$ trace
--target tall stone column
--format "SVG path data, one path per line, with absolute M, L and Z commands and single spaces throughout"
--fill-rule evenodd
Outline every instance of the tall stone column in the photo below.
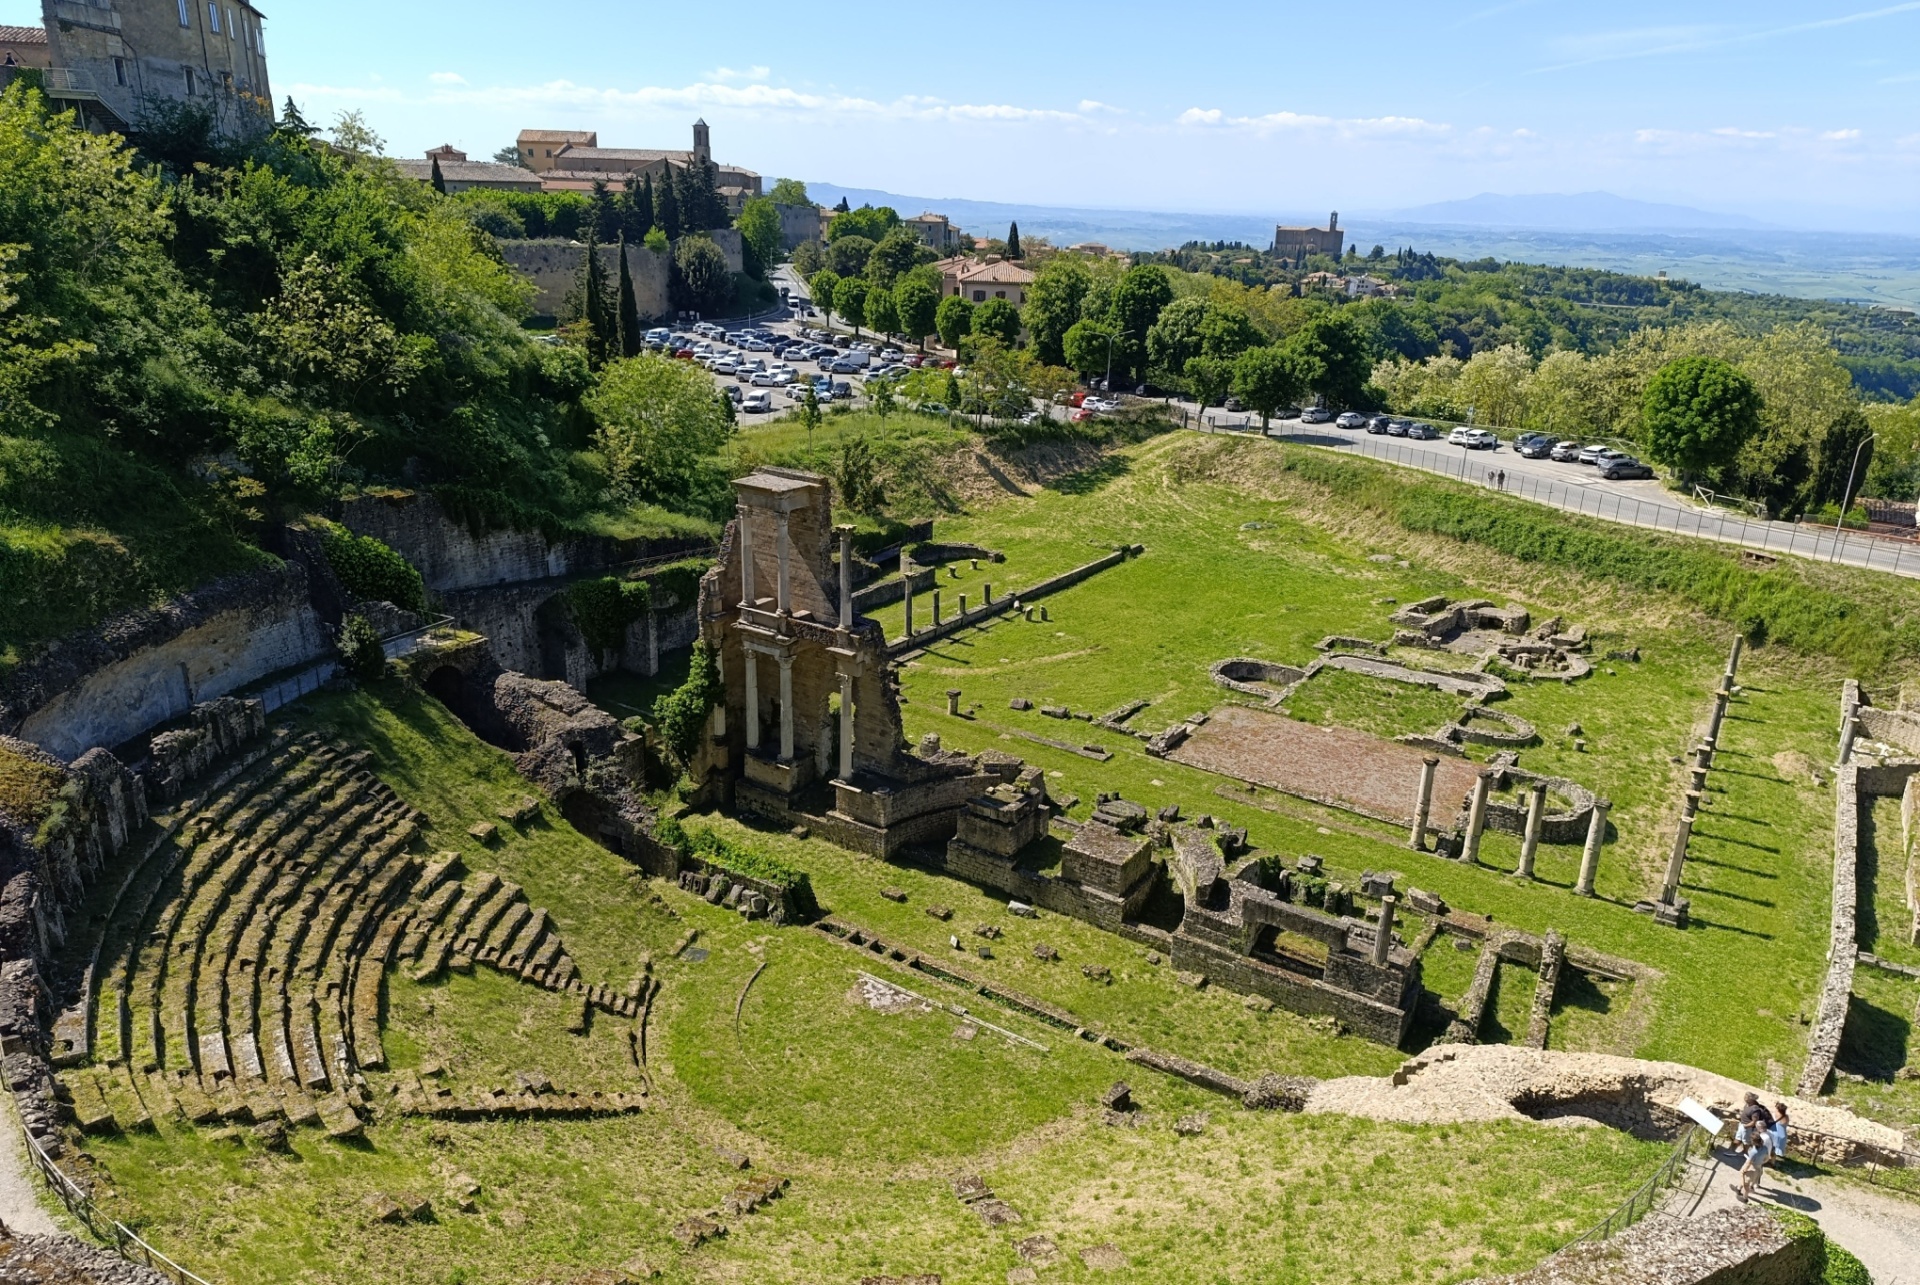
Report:
M 840 580 L 840 600 L 839 629 L 844 632 L 851 631 L 853 620 L 852 564 L 852 538 L 855 528 L 850 525 L 842 525 L 837 528 L 839 536 Z
M 1837 763 L 1842 766 L 1846 764 L 1850 756 L 1852 747 L 1857 733 L 1857 721 L 1853 718 L 1848 718 L 1843 725 Z
M 1686 803 L 1679 823 L 1666 872 L 1661 898 L 1662 903 L 1673 905 L 1677 899 L 1683 876 L 1684 864 L 1690 841 L 1691 832 L 1697 813 L 1700 795 L 1690 789 L 1686 795 Z
M 754 606 L 756 601 L 754 558 L 751 525 L 751 507 L 743 504 L 738 507 L 742 578 L 742 598 L 740 606 L 746 608 Z
M 1395 910 L 1397 899 L 1393 894 L 1389 893 L 1382 898 L 1376 930 L 1372 959 L 1375 966 L 1386 967 L 1389 961 Z
M 757 671 L 758 653 L 751 647 L 743 647 L 743 661 L 745 677 L 745 726 L 746 746 L 749 751 L 757 750 L 760 745 L 761 725 Z
M 795 745 L 795 730 L 793 708 L 792 656 L 784 654 L 778 657 L 780 672 L 780 746 L 779 757 L 781 762 L 789 763 L 794 759 Z
M 1429 755 L 1423 761 L 1409 846 L 1416 850 L 1424 850 L 1436 773 L 1439 759 Z
M 914 635 L 914 604 L 913 593 L 912 566 L 903 550 L 901 557 L 901 574 L 903 583 L 904 603 L 904 636 L 909 639 Z
M 791 583 L 790 560 L 791 544 L 789 514 L 782 512 L 777 515 L 777 559 L 778 563 L 777 610 L 782 615 L 791 614 Z
M 931 598 L 932 606 L 932 624 L 937 629 L 942 623 L 941 600 L 941 590 L 937 587 L 932 590 Z
M 1736 677 L 1738 664 L 1742 653 L 1744 639 L 1740 636 L 1736 636 L 1731 648 L 1727 664 L 1723 686 L 1732 687 Z
M 1574 891 L 1578 895 L 1594 897 L 1594 883 L 1606 829 L 1607 817 L 1611 804 L 1608 799 L 1596 799 L 1592 812 L 1578 878 Z
M 1490 772 L 1482 771 L 1476 778 L 1471 797 L 1467 833 L 1462 858 L 1464 862 L 1470 865 L 1478 864 L 1480 843 L 1485 824 L 1487 803 L 1492 777 Z
M 844 671 L 839 674 L 840 696 L 839 780 L 851 782 L 854 772 L 855 724 L 854 689 L 854 674 Z
M 1730 693 L 1725 683 L 1714 692 L 1715 704 L 1706 738 L 1710 742 L 1717 742 L 1727 710 Z
M 1536 781 L 1531 788 L 1526 819 L 1526 825 L 1517 873 L 1521 877 L 1530 879 L 1534 877 L 1535 862 L 1543 819 L 1547 786 L 1544 781 Z

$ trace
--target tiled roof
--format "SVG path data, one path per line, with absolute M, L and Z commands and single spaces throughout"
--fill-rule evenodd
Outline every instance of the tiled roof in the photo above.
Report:
M 524 143 L 582 143 L 591 147 L 597 139 L 597 133 L 589 131 L 545 130 L 522 130 L 517 138 Z
M 515 166 L 483 162 L 460 162 L 442 161 L 440 165 L 443 181 L 459 183 L 511 183 L 531 190 L 541 186 L 541 176 Z M 394 163 L 404 174 L 422 181 L 430 181 L 433 167 L 432 160 L 399 160 Z
M 962 268 L 958 274 L 960 280 L 967 283 L 984 282 L 1003 284 L 1032 284 L 1036 275 L 1012 262 L 1001 261 L 982 265 L 976 268 Z
M 569 146 L 562 155 L 563 159 L 577 163 L 599 161 L 649 162 L 664 159 L 669 159 L 684 162 L 692 157 L 693 153 L 687 150 L 657 149 L 605 148 L 585 146 Z M 592 168 L 589 164 L 581 168 Z
M 43 27 L 0 25 L 0 43 L 45 45 L 49 43 L 47 34 Z

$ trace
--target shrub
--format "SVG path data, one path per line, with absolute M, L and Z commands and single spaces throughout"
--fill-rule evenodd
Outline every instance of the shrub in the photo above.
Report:
M 796 911 L 809 915 L 816 907 L 808 874 L 769 854 L 741 846 L 708 829 L 691 832 L 691 852 L 696 858 L 730 873 L 787 889 Z
M 680 607 L 694 606 L 697 601 L 701 579 L 714 564 L 711 559 L 691 558 L 664 566 L 648 573 L 647 578 L 661 598 L 670 598 Z
M 362 684 L 378 681 L 384 675 L 386 660 L 379 636 L 373 625 L 364 617 L 357 614 L 346 616 L 336 643 L 343 666 L 348 674 Z
M 334 523 L 322 522 L 317 527 L 324 557 L 348 593 L 359 601 L 384 601 L 406 610 L 421 614 L 427 607 L 424 583 L 419 573 L 397 552 L 377 538 L 358 535 Z
M 690 841 L 685 829 L 678 820 L 672 817 L 663 816 L 655 824 L 653 834 L 655 841 L 684 855 L 690 851 Z
M 612 576 L 574 582 L 566 592 L 569 613 L 592 652 L 601 655 L 623 649 L 627 628 L 648 611 L 651 604 L 651 589 L 646 582 L 618 580 Z
M 716 655 L 706 641 L 700 640 L 694 646 L 688 677 L 679 688 L 657 700 L 653 712 L 654 723 L 668 748 L 683 765 L 691 760 L 711 710 L 721 697 L 721 682 Z
M 1826 1245 L 1826 1265 L 1821 1285 L 1873 1285 L 1873 1279 L 1867 1268 L 1856 1256 L 1828 1238 Z

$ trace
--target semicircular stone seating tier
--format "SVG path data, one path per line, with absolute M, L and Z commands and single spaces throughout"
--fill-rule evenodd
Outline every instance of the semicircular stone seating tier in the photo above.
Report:
M 1209 671 L 1215 683 L 1232 691 L 1259 698 L 1272 708 L 1281 705 L 1323 669 L 1333 668 L 1384 680 L 1426 687 L 1481 702 L 1507 695 L 1508 687 L 1498 676 L 1475 670 L 1432 670 L 1414 667 L 1378 656 L 1335 651 L 1321 657 L 1302 668 L 1271 661 L 1241 657 L 1217 661 Z
M 61 976 L 72 979 L 55 1032 L 54 1062 L 83 1130 L 141 1127 L 164 1115 L 198 1124 L 261 1123 L 319 1124 L 338 1137 L 360 1133 L 371 1101 L 356 1072 L 386 1066 L 381 1036 L 385 976 L 403 966 L 418 980 L 480 964 L 626 1018 L 638 1015 L 639 998 L 583 983 L 546 911 L 530 906 L 521 888 L 488 872 L 464 878 L 459 853 L 418 853 L 427 820 L 370 772 L 367 751 L 281 731 L 205 782 L 202 793 L 155 819 L 159 829 L 148 843 L 133 846 L 103 906 L 66 941 Z

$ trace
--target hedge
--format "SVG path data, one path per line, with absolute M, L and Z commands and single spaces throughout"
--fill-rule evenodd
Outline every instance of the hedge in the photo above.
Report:
M 424 583 L 419 573 L 397 552 L 377 538 L 357 535 L 332 522 L 315 522 L 324 556 L 345 589 L 358 601 L 385 601 L 410 612 L 425 613 L 427 606 Z

